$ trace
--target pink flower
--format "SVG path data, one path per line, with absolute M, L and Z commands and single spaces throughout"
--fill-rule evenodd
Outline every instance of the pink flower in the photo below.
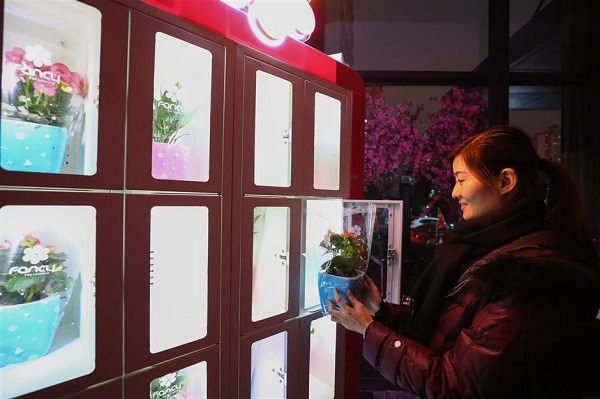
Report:
M 40 244 L 40 240 L 28 233 L 20 243 L 20 246 L 28 247 L 32 247 Z
M 41 93 L 42 94 L 44 94 L 48 96 L 54 96 L 56 93 L 57 88 L 57 84 L 55 82 L 39 79 L 41 80 L 36 80 L 33 84 L 34 89 Z
M 22 48 L 15 46 L 13 49 L 5 52 L 5 56 L 6 60 L 10 63 L 21 64 L 24 59 L 25 53 L 25 52 Z

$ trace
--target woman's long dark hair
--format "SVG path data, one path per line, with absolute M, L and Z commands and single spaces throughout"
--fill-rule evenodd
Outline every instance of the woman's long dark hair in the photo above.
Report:
M 515 169 L 518 178 L 513 198 L 533 197 L 545 200 L 547 207 L 547 220 L 558 244 L 567 255 L 588 260 L 597 260 L 599 256 L 593 245 L 589 229 L 586 222 L 584 210 L 577 185 L 567 170 L 557 162 L 539 157 L 529 137 L 522 130 L 505 125 L 491 127 L 467 139 L 449 154 L 450 162 L 460 155 L 474 175 L 488 186 L 505 168 Z

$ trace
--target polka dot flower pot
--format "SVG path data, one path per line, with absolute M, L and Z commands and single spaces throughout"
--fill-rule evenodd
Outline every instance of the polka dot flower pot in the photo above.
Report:
M 189 148 L 185 146 L 177 144 L 171 144 L 152 141 L 152 175 L 155 179 L 172 180 L 186 180 L 188 165 Z
M 43 299 L 38 301 L 14 305 L 0 306 L 0 368 L 11 364 L 34 360 L 47 354 L 54 339 L 61 317 L 61 298 L 59 294 L 53 294 Z
M 0 165 L 4 170 L 13 171 L 47 173 L 60 173 L 65 160 L 68 134 L 66 128 L 41 124 L 19 120 L 2 119 L 0 134 Z

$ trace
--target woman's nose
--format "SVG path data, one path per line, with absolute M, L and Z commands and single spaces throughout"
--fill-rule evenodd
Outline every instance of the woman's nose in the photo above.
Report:
M 455 184 L 452 191 L 452 198 L 455 199 L 459 199 L 460 195 L 458 188 L 457 190 L 457 185 Z

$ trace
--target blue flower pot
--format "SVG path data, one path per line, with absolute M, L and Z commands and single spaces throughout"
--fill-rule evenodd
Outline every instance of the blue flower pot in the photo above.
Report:
M 53 294 L 41 300 L 22 304 L 4 306 L 0 307 L 0 368 L 11 364 L 34 360 L 47 354 L 53 341 L 60 321 L 61 299 L 59 294 Z
M 352 277 L 343 277 L 324 273 L 323 271 L 318 271 L 318 288 L 322 312 L 324 316 L 329 314 L 329 307 L 328 300 L 331 300 L 335 309 L 339 309 L 334 294 L 334 288 L 337 289 L 338 293 L 343 301 L 350 306 L 350 302 L 348 298 L 348 291 L 352 291 L 355 296 L 360 299 L 363 291 L 364 285 L 363 285 L 365 273 L 361 271 L 358 276 Z
M 59 127 L 18 120 L 6 119 L 1 119 L 0 142 L 0 165 L 4 170 L 13 171 L 48 173 L 60 173 L 64 162 L 68 135 L 66 128 Z

